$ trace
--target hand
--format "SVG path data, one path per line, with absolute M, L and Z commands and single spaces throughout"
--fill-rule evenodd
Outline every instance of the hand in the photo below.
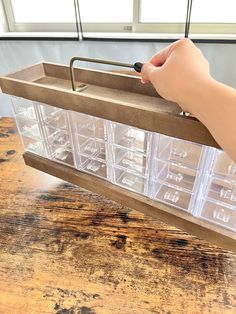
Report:
M 141 75 L 142 77 L 142 83 L 146 83 L 151 82 L 159 94 L 165 99 L 176 102 L 181 106 L 184 111 L 192 112 L 191 107 L 191 98 L 195 96 L 198 92 L 201 92 L 201 87 L 207 85 L 208 81 L 212 80 L 209 70 L 209 65 L 199 49 L 195 46 L 191 40 L 184 38 L 173 43 L 152 57 L 149 62 L 143 64 Z

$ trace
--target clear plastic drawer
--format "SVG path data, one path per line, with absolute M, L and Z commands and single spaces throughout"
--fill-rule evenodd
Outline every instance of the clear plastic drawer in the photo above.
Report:
M 148 148 L 151 143 L 151 132 L 150 132 L 132 127 L 127 125 L 122 124 L 113 122 L 108 122 L 109 138 L 110 143 L 113 144 L 133 150 L 139 152 L 143 153 L 147 153 Z
M 207 200 L 204 204 L 202 210 L 200 214 L 201 217 L 211 222 L 219 225 L 232 230 L 236 232 L 236 211 L 234 207 L 224 205 L 219 202 L 213 202 L 209 200 Z
M 133 151 L 115 146 L 111 147 L 108 148 L 112 150 L 112 163 L 120 167 L 129 169 L 129 170 L 134 172 L 145 176 L 148 175 L 149 167 L 149 158 L 144 154 Z
M 19 133 L 24 136 L 25 136 L 38 140 L 42 139 L 42 133 L 40 129 L 39 124 L 37 120 L 29 119 L 25 117 L 24 113 L 20 113 L 20 114 L 15 115 L 15 117 Z
M 49 145 L 55 145 L 65 147 L 71 147 L 71 142 L 69 132 L 58 129 L 53 128 L 44 126 L 44 130 L 46 139 Z
M 157 181 L 152 183 L 152 198 L 158 201 L 172 205 L 174 207 L 187 211 L 192 211 L 192 207 L 190 202 L 192 197 L 192 194 L 177 188 L 172 187 Z
M 79 156 L 80 163 L 78 168 L 86 172 L 90 172 L 89 173 L 103 178 L 107 178 L 108 176 L 107 169 L 107 165 L 106 163 L 99 160 L 93 159 L 86 156 L 81 156 L 83 155 Z
M 117 167 L 112 167 L 113 171 L 113 183 L 135 192 L 146 195 L 147 193 L 147 179 L 144 177 L 131 172 Z
M 87 138 L 95 138 L 104 140 L 106 139 L 105 130 L 105 120 L 88 115 L 71 111 L 70 113 L 70 117 L 71 125 L 74 131 L 74 132 Z
M 222 179 L 215 177 L 211 177 L 206 191 L 207 198 L 214 199 L 212 200 L 223 202 L 235 207 L 235 211 L 236 209 L 236 181 L 227 179 Z
M 195 169 L 199 169 L 202 159 L 206 156 L 203 156 L 207 148 L 202 145 L 190 142 L 183 140 L 170 137 L 163 135 L 156 135 L 157 149 L 157 158 L 164 160 L 173 162 L 181 164 Z
M 60 163 L 62 163 L 69 166 L 74 167 L 75 163 L 74 164 L 74 159 L 73 154 L 71 150 L 63 147 L 57 146 L 51 146 L 53 145 L 49 146 L 49 150 L 50 158 L 51 159 Z
M 152 177 L 154 181 L 160 181 L 166 184 L 169 184 L 186 190 L 191 191 L 193 190 L 196 179 L 198 175 L 197 171 L 190 168 L 184 167 L 184 166 L 173 163 L 164 162 L 156 159 L 154 163 L 154 168 L 152 172 Z
M 45 146 L 43 141 L 39 140 L 36 140 L 28 137 L 22 136 L 21 137 L 21 138 L 25 151 L 28 151 L 35 154 L 43 157 L 47 157 L 47 154 Z
M 236 162 L 235 164 L 226 153 L 220 150 L 216 150 L 215 148 L 215 153 L 213 159 L 214 159 L 213 164 L 212 172 L 217 175 L 231 177 L 236 181 Z
M 106 150 L 107 150 L 105 142 L 101 140 L 99 140 L 92 138 L 87 138 L 83 136 L 77 135 L 73 135 L 76 137 L 76 141 L 75 152 L 79 154 L 86 155 L 90 157 L 101 159 L 105 161 L 106 161 Z
M 65 110 L 61 109 L 51 106 L 49 106 L 45 104 L 37 103 L 37 104 L 39 108 L 42 121 L 44 125 L 49 126 L 54 128 L 63 129 L 68 129 L 67 115 Z
M 37 120 L 37 117 L 35 107 L 33 102 L 25 99 L 16 97 L 12 97 L 13 110 L 15 115 L 17 115 L 19 114 L 22 118 L 34 120 Z

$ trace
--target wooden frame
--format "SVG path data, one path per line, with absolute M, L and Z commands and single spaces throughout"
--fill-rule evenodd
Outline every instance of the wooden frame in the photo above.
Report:
M 12 95 L 44 103 L 65 109 L 66 110 L 71 110 L 122 123 L 150 131 L 161 133 L 170 136 L 210 146 L 219 147 L 215 140 L 205 126 L 194 117 L 181 116 L 181 108 L 175 103 L 165 100 L 159 96 L 151 85 L 142 85 L 138 77 L 115 73 L 79 68 L 74 69 L 75 79 L 78 84 L 84 83 L 88 85 L 87 89 L 80 93 L 72 91 L 71 86 L 69 67 L 51 63 L 41 63 L 0 78 L 0 85 L 3 92 Z
M 232 251 L 236 253 L 236 233 L 230 231 L 191 215 L 186 212 L 179 210 L 159 202 L 150 199 L 146 197 L 112 184 L 105 180 L 85 173 L 67 166 L 60 164 L 28 152 L 24 154 L 25 163 L 29 166 L 69 182 L 91 191 L 102 195 L 108 197 L 114 201 L 137 210 L 143 213 L 159 219 L 198 237 Z

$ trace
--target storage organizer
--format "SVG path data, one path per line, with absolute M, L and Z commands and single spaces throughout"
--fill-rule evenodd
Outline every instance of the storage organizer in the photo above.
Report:
M 236 252 L 236 164 L 223 152 L 219 148 L 207 129 L 196 118 L 183 116 L 178 105 L 164 100 L 158 96 L 151 86 L 141 85 L 138 78 L 109 72 L 69 68 L 65 66 L 43 63 L 23 70 L 0 79 L 2 91 L 14 96 L 12 101 L 18 129 L 26 152 L 24 156 L 26 164 L 95 192 L 100 193 L 114 200 L 165 221 L 198 236 Z M 80 91 L 72 91 L 70 77 L 72 71 Z
M 198 197 L 198 191 L 203 175 L 203 171 L 207 161 L 207 151 L 210 149 L 205 146 L 190 142 L 162 135 L 155 134 L 154 137 L 155 141 L 153 159 L 153 174 L 151 178 L 150 196 L 154 199 L 171 205 L 183 210 L 190 212 L 194 212 L 194 205 L 195 201 Z
M 148 194 L 148 187 L 150 167 L 151 145 L 152 133 L 126 125 L 107 121 L 108 146 L 111 168 L 111 175 L 112 173 L 111 181 L 114 183 L 132 191 L 146 195 Z

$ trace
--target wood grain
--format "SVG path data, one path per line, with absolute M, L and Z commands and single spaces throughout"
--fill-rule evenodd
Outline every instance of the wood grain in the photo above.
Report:
M 0 119 L 0 276 L 0 313 L 9 314 L 53 313 L 58 314 L 144 314 L 157 313 L 162 314 L 189 313 L 218 314 L 236 312 L 236 255 L 209 244 L 177 229 L 110 201 L 107 199 L 25 166 L 22 157 L 22 148 L 12 119 Z

